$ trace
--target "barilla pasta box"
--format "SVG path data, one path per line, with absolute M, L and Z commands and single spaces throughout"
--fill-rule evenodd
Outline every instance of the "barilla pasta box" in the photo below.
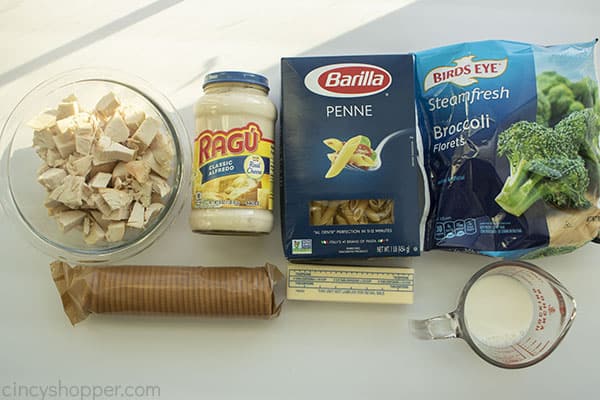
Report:
M 282 233 L 285 256 L 292 260 L 410 256 L 419 255 L 422 247 L 422 226 L 424 211 L 428 203 L 422 188 L 422 147 L 417 129 L 414 102 L 413 55 L 375 55 L 365 56 L 282 58 L 281 156 L 282 160 Z

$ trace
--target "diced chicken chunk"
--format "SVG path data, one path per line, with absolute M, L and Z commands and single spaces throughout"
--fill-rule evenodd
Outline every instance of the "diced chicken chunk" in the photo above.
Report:
M 82 136 L 93 136 L 94 132 L 94 127 L 92 123 L 90 122 L 76 122 L 76 134 Z
M 64 133 L 60 133 L 54 136 L 53 139 L 57 149 L 64 160 L 71 154 L 75 151 L 76 147 L 75 139 L 75 135 L 69 132 Z
M 91 169 L 92 165 L 92 161 L 93 157 L 91 155 L 87 155 L 82 157 L 73 157 L 72 155 L 66 165 L 67 172 L 72 175 L 83 176 L 83 177 L 87 176 Z
M 67 174 L 63 169 L 59 168 L 50 168 L 38 176 L 38 182 L 45 186 L 49 190 L 53 190 L 62 184 L 63 180 L 66 178 Z
M 152 174 L 150 174 L 149 178 L 152 183 L 152 191 L 159 194 L 161 198 L 169 194 L 171 189 L 169 185 L 166 180 L 156 175 Z
M 170 166 L 174 156 L 174 147 L 171 138 L 163 134 L 158 134 L 151 143 L 150 148 L 157 163 L 166 166 Z
M 138 182 L 143 184 L 148 180 L 150 172 L 150 167 L 147 163 L 142 160 L 134 160 L 136 161 L 131 161 L 125 164 L 125 166 L 127 173 L 135 178 Z
M 145 211 L 144 222 L 146 224 L 154 217 L 158 215 L 164 208 L 164 205 L 160 203 L 152 203 L 147 207 Z
M 140 145 L 140 149 L 143 150 L 150 146 L 155 137 L 159 132 L 160 122 L 154 118 L 148 116 L 141 124 L 134 134 L 133 139 Z
M 149 181 L 142 184 L 136 181 L 132 181 L 131 186 L 133 197 L 135 200 L 139 202 L 145 207 L 149 206 L 151 202 L 152 190 L 152 183 Z
M 115 142 L 124 142 L 128 139 L 129 135 L 129 129 L 125 122 L 119 113 L 115 113 L 111 119 L 108 122 L 104 128 L 104 134 L 109 137 Z
M 110 162 L 105 162 L 97 165 L 93 165 L 93 166 L 90 172 L 90 176 L 93 176 L 100 172 L 111 173 L 117 164 L 117 161 L 114 161 Z
M 141 229 L 144 227 L 145 211 L 144 207 L 140 203 L 136 202 L 134 204 L 127 223 L 127 226 L 139 229 Z
M 28 126 L 36 131 L 40 131 L 51 128 L 56 125 L 56 112 L 53 110 L 47 110 L 38 115 L 29 121 L 28 120 L 27 126 Z
M 131 132 L 135 132 L 139 127 L 146 117 L 144 111 L 138 109 L 134 107 L 128 106 L 130 107 L 123 107 L 121 111 L 124 120 L 130 131 Z
M 133 160 L 135 153 L 135 151 L 119 143 L 112 141 L 108 136 L 101 136 L 95 146 L 96 153 L 94 155 L 94 162 L 99 161 L 99 163 L 105 162 L 116 161 L 118 160 L 127 162 Z
M 142 160 L 146 162 L 150 167 L 152 171 L 164 178 L 167 180 L 171 173 L 171 169 L 170 165 L 162 165 L 158 163 L 155 159 L 151 150 L 147 150 L 142 156 Z
M 119 221 L 126 220 L 129 218 L 130 214 L 130 209 L 129 205 L 116 210 L 115 210 L 104 216 L 104 218 L 110 221 Z
M 123 239 L 125 232 L 126 227 L 125 222 L 111 222 L 108 226 L 106 233 L 106 240 L 110 242 L 117 242 Z
M 102 172 L 98 172 L 100 173 L 95 174 L 89 182 L 89 186 L 92 188 L 106 188 L 108 185 L 112 177 L 112 175 L 108 173 Z
M 56 119 L 59 120 L 75 115 L 79 112 L 79 104 L 75 101 L 70 101 L 66 102 L 64 101 L 58 104 L 57 110 Z
M 73 117 L 72 116 L 57 121 L 56 124 L 59 133 L 64 134 L 69 133 L 73 133 L 77 130 L 77 126 Z
M 33 145 L 42 148 L 55 148 L 54 136 L 53 132 L 49 129 L 43 129 L 45 130 L 35 131 L 33 137 Z
M 84 178 L 80 176 L 67 175 L 64 179 L 62 184 L 52 191 L 50 198 L 59 202 L 73 209 L 78 208 L 83 204 L 83 186 L 85 182 Z
M 123 180 L 127 177 L 128 173 L 127 170 L 126 163 L 122 162 L 119 162 L 114 168 L 112 172 L 112 174 L 113 180 L 117 178 L 121 178 L 121 180 Z
M 62 231 L 66 232 L 81 224 L 84 218 L 87 214 L 85 212 L 77 210 L 71 210 L 69 211 L 65 211 L 58 214 L 56 218 L 58 224 Z
M 91 245 L 96 243 L 104 239 L 105 237 L 105 233 L 101 226 L 99 224 L 92 220 L 90 223 L 89 232 L 85 235 L 84 239 L 86 243 Z
M 66 161 L 57 150 L 53 149 L 48 149 L 46 153 L 46 155 L 45 160 L 48 165 L 52 167 L 58 167 L 63 165 L 67 162 Z
M 94 210 L 93 209 L 90 213 L 94 221 L 101 227 L 103 231 L 107 231 L 108 225 L 111 221 L 104 218 L 102 213 L 98 211 Z
M 78 133 L 75 136 L 75 146 L 76 152 L 83 155 L 87 155 L 91 153 L 92 146 L 94 141 L 94 137 L 90 134 L 83 135 Z
M 107 118 L 114 114 L 120 104 L 119 100 L 113 92 L 109 92 L 109 93 L 102 97 L 97 104 L 95 108 L 103 117 Z
M 111 210 L 115 210 L 123 208 L 128 206 L 133 200 L 132 195 L 124 191 L 108 188 L 99 189 L 99 193 L 103 200 L 104 200 Z

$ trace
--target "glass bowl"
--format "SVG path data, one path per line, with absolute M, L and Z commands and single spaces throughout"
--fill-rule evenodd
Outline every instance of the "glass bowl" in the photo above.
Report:
M 29 92 L 17 105 L 7 118 L 0 134 L 0 203 L 8 219 L 39 249 L 52 257 L 69 262 L 82 264 L 115 262 L 138 253 L 153 243 L 173 221 L 186 202 L 190 177 L 191 147 L 184 124 L 173 106 L 166 97 L 159 93 L 143 80 L 119 71 L 104 69 L 79 69 L 61 74 L 42 83 Z M 82 107 L 87 110 L 92 110 L 99 99 L 110 91 L 114 92 L 124 105 L 134 105 L 160 121 L 162 125 L 161 130 L 172 138 L 175 152 L 170 180 L 171 192 L 162 199 L 165 206 L 159 215 L 150 220 L 144 229 L 127 228 L 124 238 L 118 242 L 101 241 L 93 245 L 85 244 L 82 232 L 75 229 L 63 233 L 53 217 L 49 216 L 44 205 L 46 190 L 37 181 L 37 169 L 43 164 L 32 145 L 33 131 L 26 123 L 46 109 L 56 107 L 62 99 L 72 94 L 77 96 Z

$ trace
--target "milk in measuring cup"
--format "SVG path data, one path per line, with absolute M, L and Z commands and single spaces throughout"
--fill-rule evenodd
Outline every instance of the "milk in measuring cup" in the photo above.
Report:
M 495 347 L 503 347 L 512 345 L 524 337 L 531 325 L 534 305 L 528 289 L 517 280 L 509 276 L 497 274 L 484 277 L 476 281 L 470 289 L 466 297 L 464 311 L 465 321 L 472 338 L 488 346 Z

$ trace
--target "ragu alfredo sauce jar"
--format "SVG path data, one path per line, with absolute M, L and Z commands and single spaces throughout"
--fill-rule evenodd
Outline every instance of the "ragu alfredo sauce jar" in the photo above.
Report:
M 195 105 L 196 138 L 194 142 L 192 210 L 190 220 L 192 231 L 219 234 L 265 234 L 271 232 L 273 225 L 273 180 L 274 126 L 278 111 L 268 97 L 269 88 L 267 78 L 258 74 L 234 71 L 209 73 L 204 80 L 204 94 Z

